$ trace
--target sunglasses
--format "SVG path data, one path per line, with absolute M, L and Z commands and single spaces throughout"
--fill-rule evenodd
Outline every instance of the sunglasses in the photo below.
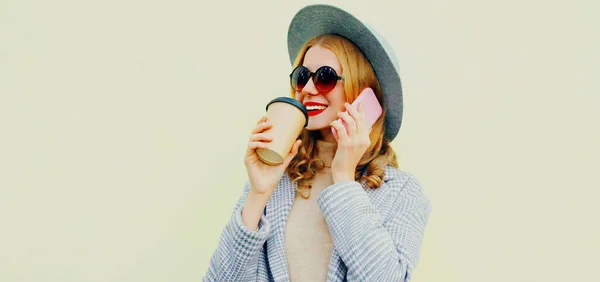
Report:
M 307 67 L 301 66 L 297 66 L 290 75 L 290 79 L 291 87 L 296 91 L 301 91 L 305 87 L 311 77 L 316 89 L 321 93 L 326 93 L 332 90 L 336 85 L 338 80 L 343 80 L 343 77 L 337 75 L 336 71 L 331 67 L 327 66 L 323 66 L 317 69 L 314 73 L 309 71 Z

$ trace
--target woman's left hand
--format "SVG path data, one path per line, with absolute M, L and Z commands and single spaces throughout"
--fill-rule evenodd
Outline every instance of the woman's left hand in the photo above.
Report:
M 344 103 L 348 113 L 342 112 L 337 114 L 347 125 L 348 129 L 347 131 L 341 121 L 337 120 L 330 124 L 336 129 L 338 137 L 337 140 L 338 144 L 336 153 L 333 160 L 331 169 L 334 183 L 345 181 L 355 181 L 355 173 L 357 165 L 370 145 L 370 139 L 369 135 L 370 131 L 366 123 L 363 104 L 359 104 L 358 109 L 348 103 Z

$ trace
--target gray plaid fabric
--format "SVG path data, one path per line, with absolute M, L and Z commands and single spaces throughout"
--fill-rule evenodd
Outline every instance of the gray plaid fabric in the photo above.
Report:
M 412 272 L 419 259 L 419 252 L 427 222 L 431 209 L 430 203 L 419 182 L 412 174 L 387 166 L 383 185 L 377 189 L 364 189 L 359 182 L 336 183 L 322 192 L 317 201 L 329 227 L 334 244 L 329 264 L 328 281 L 410 281 Z M 289 281 L 288 269 L 283 242 L 286 220 L 296 194 L 295 184 L 288 177 L 284 175 L 266 207 L 266 215 L 262 216 L 257 231 L 248 230 L 242 222 L 241 213 L 249 188 L 247 182 L 243 194 L 236 205 L 232 218 L 222 232 L 218 246 L 212 257 L 203 281 Z

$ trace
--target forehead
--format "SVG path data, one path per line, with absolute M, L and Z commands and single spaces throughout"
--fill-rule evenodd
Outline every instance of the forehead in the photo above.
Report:
M 325 48 L 318 45 L 316 45 L 309 48 L 304 57 L 303 66 L 307 67 L 311 72 L 316 71 L 319 67 L 324 66 L 329 66 L 333 68 L 336 72 L 341 73 L 341 65 L 336 55 L 330 50 Z

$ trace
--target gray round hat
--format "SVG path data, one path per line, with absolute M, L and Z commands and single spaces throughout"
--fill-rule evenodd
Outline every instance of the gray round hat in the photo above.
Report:
M 385 136 L 390 142 L 397 136 L 402 121 L 403 103 L 398 61 L 393 50 L 386 40 L 370 27 L 349 13 L 339 8 L 329 5 L 319 4 L 304 7 L 296 13 L 289 26 L 287 40 L 290 60 L 293 64 L 300 50 L 309 39 L 324 34 L 335 34 L 344 37 L 352 42 L 361 50 L 373 67 L 376 76 L 382 88 L 386 110 L 385 123 Z

